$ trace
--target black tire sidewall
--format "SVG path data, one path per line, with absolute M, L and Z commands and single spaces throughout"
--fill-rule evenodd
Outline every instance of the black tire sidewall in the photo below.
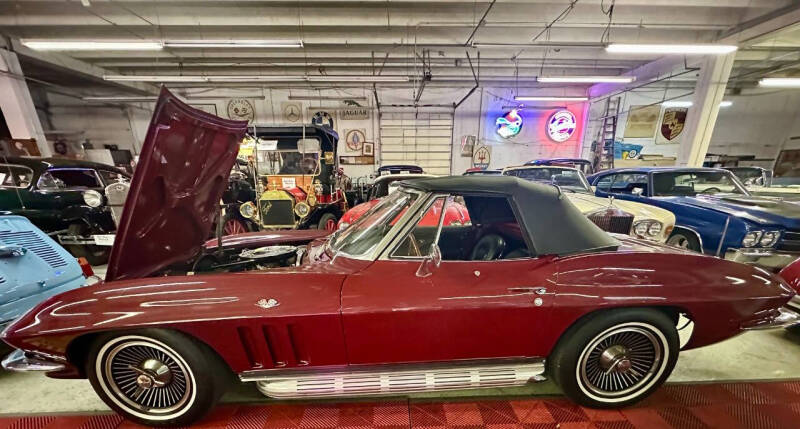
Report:
M 619 408 L 635 403 L 645 398 L 661 386 L 671 373 L 677 361 L 679 350 L 679 337 L 673 321 L 664 313 L 654 309 L 631 309 L 600 311 L 579 321 L 565 332 L 547 362 L 548 375 L 562 390 L 567 397 L 581 405 L 593 408 Z M 622 401 L 614 402 L 597 400 L 586 394 L 581 388 L 575 374 L 581 354 L 590 341 L 603 332 L 613 327 L 634 322 L 645 323 L 657 329 L 665 338 L 669 349 L 664 354 L 665 364 L 662 372 L 648 388 L 637 393 L 635 397 Z
M 95 391 L 108 406 L 121 415 L 130 420 L 141 424 L 153 426 L 179 426 L 188 425 L 204 417 L 214 406 L 227 387 L 225 375 L 229 372 L 227 368 L 223 367 L 218 358 L 204 345 L 184 334 L 174 331 L 159 329 L 143 329 L 103 335 L 97 338 L 91 345 L 85 369 L 88 377 Z M 106 344 L 128 336 L 144 337 L 166 345 L 180 356 L 186 363 L 193 376 L 194 382 L 193 388 L 195 392 L 193 400 L 181 408 L 181 414 L 173 418 L 162 420 L 148 419 L 132 414 L 121 406 L 107 394 L 104 385 L 111 386 L 106 382 L 100 380 L 96 370 L 96 363 L 102 349 Z

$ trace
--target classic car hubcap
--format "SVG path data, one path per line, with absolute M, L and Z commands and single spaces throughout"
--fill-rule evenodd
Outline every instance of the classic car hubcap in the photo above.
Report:
M 681 235 L 676 235 L 668 240 L 667 244 L 677 247 L 685 249 L 689 249 L 689 240 L 685 237 Z
M 654 333 L 642 327 L 630 326 L 607 331 L 599 335 L 585 348 L 580 363 L 580 376 L 582 384 L 593 393 L 605 397 L 613 397 L 622 396 L 636 391 L 642 387 L 649 384 L 661 366 L 664 349 L 662 343 Z
M 150 414 L 166 414 L 174 411 L 182 406 L 189 400 L 191 389 L 191 382 L 184 363 L 169 350 L 158 345 L 142 341 L 133 341 L 120 344 L 110 350 L 105 360 L 104 371 L 112 392 L 128 406 L 136 410 Z

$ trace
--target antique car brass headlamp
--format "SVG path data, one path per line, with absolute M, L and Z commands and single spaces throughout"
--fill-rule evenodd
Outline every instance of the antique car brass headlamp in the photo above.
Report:
M 255 218 L 256 214 L 256 205 L 252 202 L 247 202 L 240 205 L 239 210 L 241 215 L 247 219 L 251 219 Z
M 101 206 L 103 203 L 103 195 L 96 191 L 92 190 L 88 190 L 83 192 L 83 200 L 87 206 L 95 208 Z
M 298 202 L 295 206 L 294 211 L 296 215 L 302 218 L 306 217 L 309 213 L 310 211 L 310 207 L 307 203 L 303 202 Z

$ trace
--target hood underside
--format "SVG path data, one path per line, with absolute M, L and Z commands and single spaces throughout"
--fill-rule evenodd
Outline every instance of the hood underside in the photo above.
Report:
M 193 108 L 183 103 L 166 89 L 162 88 L 142 149 L 117 233 L 106 275 L 106 281 L 147 277 L 171 265 L 188 261 L 199 253 L 208 237 L 241 142 L 247 128 L 247 122 L 226 120 Z

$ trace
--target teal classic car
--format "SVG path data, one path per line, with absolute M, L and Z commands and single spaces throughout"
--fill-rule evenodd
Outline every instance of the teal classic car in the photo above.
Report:
M 85 285 L 86 275 L 91 275 L 91 269 L 88 265 L 84 267 L 62 247 L 22 216 L 10 215 L 0 215 L 0 332 L 12 321 L 42 301 L 52 296 Z

